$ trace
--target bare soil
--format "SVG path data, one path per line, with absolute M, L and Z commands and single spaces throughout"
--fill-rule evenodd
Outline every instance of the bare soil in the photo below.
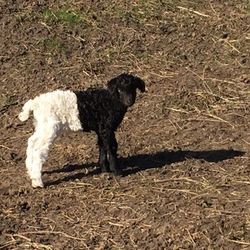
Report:
M 0 197 L 0 249 L 250 249 L 250 32 L 250 1 L 177 0 L 117 1 L 82 1 L 68 0 L 40 1 L 4 0 L 0 2 Z M 123 72 L 133 73 L 144 79 L 148 89 L 147 93 L 138 96 L 136 104 L 130 109 L 117 132 L 119 147 L 119 161 L 125 173 L 123 177 L 115 177 L 110 174 L 101 174 L 96 164 L 98 155 L 95 135 L 91 133 L 66 133 L 56 140 L 43 170 L 44 189 L 32 189 L 25 168 L 25 153 L 27 141 L 33 130 L 32 119 L 23 124 L 16 118 L 24 102 L 43 92 L 58 89 L 84 89 L 92 85 L 104 86 L 109 79 Z

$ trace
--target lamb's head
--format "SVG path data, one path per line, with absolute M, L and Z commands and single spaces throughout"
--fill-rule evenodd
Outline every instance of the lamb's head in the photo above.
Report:
M 136 96 L 136 90 L 138 89 L 142 92 L 146 91 L 145 90 L 145 84 L 143 80 L 138 77 L 128 74 L 124 73 L 110 80 L 107 85 L 108 85 L 108 89 L 115 97 L 120 99 L 123 104 L 127 107 L 128 107 L 132 106 L 135 102 Z

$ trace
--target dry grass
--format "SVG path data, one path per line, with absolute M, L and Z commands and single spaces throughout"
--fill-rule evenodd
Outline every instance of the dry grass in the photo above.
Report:
M 0 134 L 0 174 L 2 178 L 0 193 L 2 202 L 0 206 L 0 249 L 162 249 L 248 249 L 250 244 L 249 155 L 250 90 L 249 85 L 249 16 L 247 2 L 219 3 L 208 1 L 134 1 L 126 2 L 118 0 L 113 3 L 87 1 L 83 3 L 78 1 L 48 1 L 42 6 L 25 2 L 21 5 L 4 4 L 3 9 L 6 13 L 1 21 L 3 26 L 1 65 Z M 67 89 L 85 88 L 93 84 L 103 85 L 107 80 L 122 71 L 136 73 L 146 81 L 148 92 L 138 98 L 136 105 L 130 110 L 117 133 L 121 163 L 125 170 L 125 176 L 117 178 L 106 174 L 100 174 L 94 163 L 97 158 L 96 140 L 93 135 L 65 134 L 54 144 L 49 160 L 45 165 L 44 178 L 47 188 L 40 190 L 32 190 L 24 173 L 25 142 L 32 131 L 31 120 L 26 124 L 19 123 L 15 118 L 23 102 L 41 92 L 58 88 Z

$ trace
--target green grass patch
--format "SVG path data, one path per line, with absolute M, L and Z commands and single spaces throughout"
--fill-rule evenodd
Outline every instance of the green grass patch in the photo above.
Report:
M 46 9 L 42 14 L 42 18 L 46 21 L 53 22 L 57 22 L 61 23 L 70 24 L 71 25 L 80 23 L 82 20 L 82 19 L 81 15 L 71 10 L 60 9 L 58 10 L 54 10 Z

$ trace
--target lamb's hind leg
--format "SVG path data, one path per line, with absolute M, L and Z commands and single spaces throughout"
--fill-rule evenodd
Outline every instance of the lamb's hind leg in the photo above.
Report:
M 32 186 L 35 187 L 43 187 L 43 184 L 41 178 L 41 174 L 39 177 L 39 173 L 35 173 L 38 172 L 35 166 L 35 144 L 36 146 L 38 139 L 39 141 L 39 136 L 37 131 L 35 131 L 35 132 L 28 140 L 28 144 L 26 152 L 27 157 L 26 158 L 26 166 L 27 172 L 32 181 Z M 40 167 L 41 169 L 41 166 Z M 39 171 L 39 168 L 38 169 Z
M 35 187 L 43 187 L 42 176 L 41 178 L 42 170 L 42 166 L 45 161 L 46 161 L 48 154 L 50 145 L 52 144 L 54 139 L 56 138 L 58 130 L 58 126 L 55 124 L 48 125 L 43 123 L 43 127 L 37 128 L 34 134 L 29 138 L 27 150 L 26 167 L 29 175 L 32 181 L 32 186 Z

